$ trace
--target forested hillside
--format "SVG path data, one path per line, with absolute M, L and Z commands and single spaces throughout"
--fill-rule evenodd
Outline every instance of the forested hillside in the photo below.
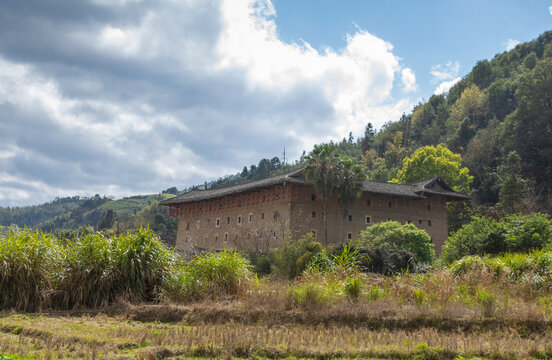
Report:
M 460 154 L 474 179 L 471 185 L 474 204 L 487 208 L 498 205 L 510 207 L 510 212 L 539 210 L 549 212 L 552 207 L 552 74 L 552 32 L 546 32 L 536 40 L 518 45 L 511 51 L 498 54 L 490 61 L 485 60 L 479 61 L 469 74 L 451 88 L 447 95 L 433 95 L 428 101 L 417 105 L 410 114 L 404 114 L 399 121 L 386 124 L 376 135 L 371 126 L 367 125 L 365 137 L 349 145 L 339 144 L 362 158 L 373 179 L 390 180 L 395 177 L 404 157 L 409 155 L 422 146 L 443 144 L 454 152 Z

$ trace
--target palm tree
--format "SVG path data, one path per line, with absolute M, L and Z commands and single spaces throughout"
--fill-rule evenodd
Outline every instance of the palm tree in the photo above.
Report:
M 362 183 L 366 178 L 366 168 L 350 157 L 346 156 L 342 156 L 337 163 L 336 171 L 338 178 L 334 191 L 338 198 L 342 216 L 341 221 L 341 234 L 343 234 L 343 224 L 345 219 L 349 214 L 354 201 L 362 195 Z
M 304 171 L 305 177 L 308 182 L 312 183 L 318 196 L 322 200 L 322 205 L 324 229 L 324 245 L 328 245 L 327 216 L 327 204 L 336 187 L 338 180 L 336 169 L 338 160 L 337 150 L 335 146 L 328 144 L 315 145 L 311 153 L 305 157 L 306 167 Z

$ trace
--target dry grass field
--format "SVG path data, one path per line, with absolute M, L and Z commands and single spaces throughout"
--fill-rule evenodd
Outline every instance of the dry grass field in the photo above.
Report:
M 537 318 L 527 313 L 528 319 L 506 313 L 498 313 L 491 318 L 485 318 L 474 312 L 462 318 L 453 317 L 453 308 L 448 314 L 431 312 L 427 306 L 407 304 L 399 306 L 388 300 L 344 302 L 309 307 L 263 306 L 258 301 L 236 300 L 202 302 L 191 305 L 157 304 L 132 305 L 123 303 L 97 310 L 72 311 L 26 314 L 5 312 L 0 315 L 0 354 L 17 354 L 23 357 L 42 359 L 173 359 L 200 358 L 243 358 L 264 359 L 289 358 L 438 359 L 488 358 L 497 359 L 548 358 L 552 355 L 552 329 L 550 321 L 546 317 Z

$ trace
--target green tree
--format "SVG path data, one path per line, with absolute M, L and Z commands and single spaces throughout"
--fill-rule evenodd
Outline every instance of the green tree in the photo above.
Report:
M 365 129 L 364 136 L 361 143 L 361 148 L 363 153 L 371 149 L 372 148 L 375 134 L 375 131 L 372 124 L 370 122 L 366 125 Z
M 478 61 L 476 65 L 472 70 L 470 74 L 469 79 L 481 89 L 487 88 L 491 82 L 492 78 L 492 69 L 490 63 L 486 60 L 481 60 L 483 61 Z
M 470 191 L 470 187 L 473 177 L 469 175 L 469 171 L 466 167 L 462 167 L 462 160 L 460 154 L 455 154 L 441 144 L 436 147 L 432 146 L 424 146 L 415 151 L 413 155 L 403 160 L 403 166 L 392 181 L 396 183 L 408 183 L 439 176 L 456 191 L 468 193 Z
M 447 129 L 449 134 L 454 132 L 458 127 L 459 125 L 466 117 L 470 119 L 472 123 L 478 127 L 484 126 L 483 122 L 486 110 L 486 99 L 484 94 L 477 85 L 474 84 L 464 90 L 458 100 L 452 105 L 449 119 L 447 123 Z
M 341 234 L 343 234 L 343 223 L 345 218 L 349 215 L 351 207 L 354 203 L 362 194 L 362 183 L 366 178 L 364 166 L 360 165 L 355 159 L 347 156 L 342 156 L 339 160 L 337 164 L 336 170 L 338 178 L 334 191 L 338 198 L 342 217 L 341 220 Z
M 523 207 L 522 201 L 525 191 L 526 182 L 521 173 L 521 160 L 517 152 L 513 151 L 508 154 L 504 164 L 499 167 L 499 173 L 502 180 L 500 187 L 499 196 L 500 204 L 503 210 L 508 213 L 514 213 L 520 211 Z
M 100 230 L 109 229 L 113 227 L 116 217 L 115 213 L 112 209 L 108 209 L 103 215 L 97 226 L 98 230 Z
M 318 196 L 322 202 L 322 206 L 324 230 L 324 244 L 328 245 L 327 216 L 327 205 L 330 197 L 334 191 L 339 181 L 336 169 L 338 162 L 338 154 L 335 146 L 328 144 L 315 145 L 311 153 L 305 157 L 306 168 L 304 172 L 307 181 L 312 183 Z

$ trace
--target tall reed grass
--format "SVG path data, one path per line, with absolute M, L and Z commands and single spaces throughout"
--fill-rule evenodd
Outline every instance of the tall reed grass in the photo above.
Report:
M 164 285 L 164 294 L 167 299 L 172 301 L 183 302 L 205 299 L 205 298 L 216 299 L 232 296 L 239 296 L 244 294 L 248 287 L 252 279 L 252 268 L 250 264 L 241 254 L 231 251 L 226 251 L 215 253 L 208 253 L 193 259 L 190 263 L 182 265 L 176 269 L 170 275 Z
M 64 250 L 51 235 L 36 231 L 25 230 L 20 232 L 9 231 L 7 235 L 0 237 L 0 309 L 13 308 L 24 311 L 32 310 L 47 305 L 48 296 L 53 284 L 52 274 L 61 269 L 64 254 Z
M 176 260 L 174 253 L 163 245 L 157 236 L 149 230 L 141 229 L 110 237 L 106 237 L 103 233 L 97 232 L 77 236 L 73 241 L 67 243 L 67 249 L 62 271 L 56 280 L 56 305 L 65 308 L 71 308 L 76 306 L 95 307 L 108 304 L 118 297 L 130 300 L 149 301 L 154 300 L 160 292 L 161 286 L 172 270 Z

